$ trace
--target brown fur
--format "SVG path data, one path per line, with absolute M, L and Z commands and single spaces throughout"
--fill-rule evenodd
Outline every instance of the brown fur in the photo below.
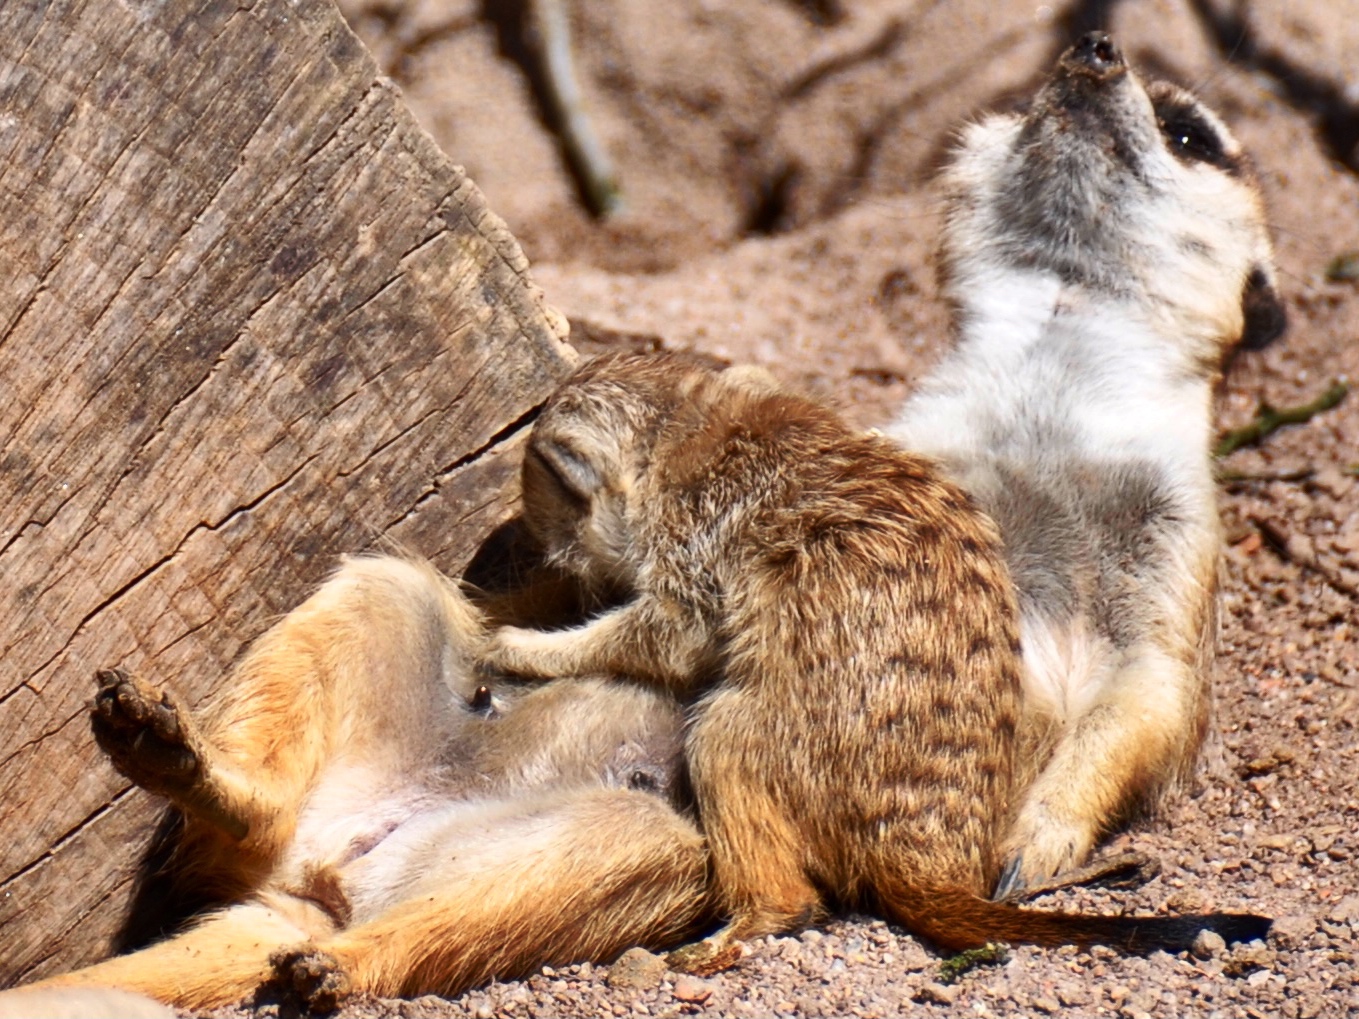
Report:
M 231 903 L 163 943 L 43 982 L 47 986 L 102 985 L 137 991 L 182 1008 L 205 1009 L 234 1002 L 277 980 L 313 1008 L 327 1009 L 353 990 L 385 995 L 456 992 L 492 979 L 523 976 L 543 965 L 607 960 L 632 945 L 673 946 L 707 916 L 705 851 L 700 835 L 675 806 L 683 780 L 678 711 L 670 700 L 626 684 L 588 679 L 487 695 L 475 666 L 483 639 L 481 618 L 454 586 L 426 565 L 388 558 L 351 559 L 321 590 L 263 637 L 232 675 L 217 708 L 198 723 L 174 696 L 117 673 L 105 673 L 94 706 L 95 735 L 132 780 L 169 797 L 185 813 L 184 880 Z
M 994 526 L 929 460 L 903 452 L 879 437 L 854 434 L 825 408 L 690 357 L 622 355 L 588 364 L 553 397 L 535 426 L 524 467 L 525 522 L 541 539 L 551 561 L 588 582 L 632 591 L 632 599 L 575 630 L 500 629 L 488 658 L 507 671 L 543 677 L 604 671 L 642 677 L 694 701 L 686 753 L 712 860 L 716 895 L 732 922 L 721 934 L 679 957 L 682 964 L 701 969 L 729 956 L 732 939 L 781 932 L 814 919 L 830 903 L 875 907 L 946 947 L 964 948 L 995 939 L 1049 943 L 1104 941 L 1130 946 L 1154 930 L 1156 922 L 1032 913 L 984 900 L 999 872 L 997 845 L 1010 805 L 1020 690 L 1017 608 Z

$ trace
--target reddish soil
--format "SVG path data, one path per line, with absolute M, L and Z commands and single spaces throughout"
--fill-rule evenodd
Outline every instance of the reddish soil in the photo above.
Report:
M 1359 283 L 1326 278 L 1333 258 L 1359 249 L 1359 88 L 1354 79 L 1359 23 L 1354 0 L 1106 0 L 1072 4 L 921 0 L 594 0 L 570 4 L 580 78 L 594 122 L 618 165 L 626 210 L 602 225 L 586 215 L 521 60 L 523 39 L 517 3 L 467 0 L 348 0 L 344 10 L 439 143 L 472 174 L 524 245 L 549 301 L 570 316 L 583 350 L 626 344 L 700 350 L 762 364 L 867 426 L 883 422 L 939 353 L 949 334 L 931 263 L 938 229 L 933 176 L 959 123 L 1024 95 L 1080 29 L 1109 27 L 1138 68 L 1190 85 L 1222 113 L 1255 158 L 1271 212 L 1292 330 L 1269 352 L 1242 356 L 1222 389 L 1220 425 L 1246 422 L 1261 401 L 1287 406 L 1312 399 L 1337 377 L 1359 378 Z M 1158 855 L 1165 871 L 1139 890 L 1063 892 L 1042 902 L 1108 910 L 1250 909 L 1280 918 L 1269 944 L 1175 956 L 1022 949 L 944 986 L 938 957 L 882 922 L 851 917 L 799 936 L 760 940 L 736 969 L 703 982 L 665 972 L 643 957 L 610 967 L 584 965 L 445 999 L 352 1002 L 344 1016 L 904 1015 L 1359 1016 L 1359 477 L 1359 393 L 1339 407 L 1232 456 L 1226 466 L 1249 477 L 1224 485 L 1224 625 L 1216 673 L 1216 731 L 1198 787 L 1110 845 Z

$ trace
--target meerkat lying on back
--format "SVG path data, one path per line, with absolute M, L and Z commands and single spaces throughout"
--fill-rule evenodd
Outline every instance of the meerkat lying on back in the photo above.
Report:
M 905 448 L 935 457 L 999 524 L 1021 608 L 1026 787 L 1004 846 L 1006 865 L 998 896 L 1081 863 L 1099 838 L 1189 773 L 1206 732 L 1220 534 L 1209 448 L 1212 389 L 1233 345 L 1262 346 L 1284 329 L 1262 203 L 1239 146 L 1214 114 L 1179 87 L 1139 81 L 1107 36 L 1092 32 L 1065 53 L 1026 115 L 990 117 L 967 129 L 945 180 L 948 208 L 942 249 L 947 294 L 956 307 L 957 343 L 887 431 Z
M 1020 685 L 1015 602 L 993 524 L 928 462 L 875 436 L 854 434 L 827 410 L 748 376 L 677 354 L 606 356 L 580 370 L 549 400 L 530 437 L 523 474 L 524 519 L 555 563 L 586 581 L 632 592 L 631 599 L 578 628 L 550 631 L 501 628 L 487 658 L 505 671 L 544 677 L 605 671 L 647 679 L 694 702 L 685 752 L 728 928 L 678 960 L 698 969 L 730 956 L 732 940 L 779 932 L 813 921 L 830 902 L 874 908 L 944 947 L 965 948 L 996 940 L 1043 943 L 1102 942 L 1125 946 L 1187 945 L 1204 925 L 1238 939 L 1260 935 L 1269 923 L 1254 917 L 1112 918 L 1031 912 L 987 900 L 998 873 L 997 841 L 1009 813 Z
M 195 718 L 175 696 L 114 671 L 103 673 L 92 711 L 96 736 L 124 774 L 179 806 L 187 826 L 178 851 L 185 885 L 224 904 L 182 933 L 142 950 L 41 982 L 45 987 L 106 986 L 132 990 L 191 1011 L 233 1004 L 272 982 L 322 1012 L 353 991 L 393 996 L 456 992 L 492 979 L 524 976 L 547 964 L 609 960 L 633 945 L 670 948 L 708 918 L 707 867 L 703 838 L 675 804 L 685 801 L 680 712 L 672 700 L 636 686 L 591 678 L 493 694 L 480 677 L 483 620 L 456 587 L 425 564 L 377 557 L 350 559 L 318 592 L 260 639 L 229 678 L 216 709 Z

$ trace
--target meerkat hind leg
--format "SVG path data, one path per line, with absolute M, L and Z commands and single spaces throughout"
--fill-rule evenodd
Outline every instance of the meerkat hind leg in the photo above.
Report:
M 822 896 L 809 877 L 807 841 L 751 763 L 739 755 L 710 753 L 705 748 L 738 746 L 746 724 L 746 694 L 728 690 L 712 699 L 690 736 L 690 760 L 696 763 L 692 776 L 710 852 L 716 893 L 731 918 L 727 926 L 708 938 L 673 952 L 669 958 L 671 967 L 695 973 L 714 972 L 734 964 L 741 956 L 737 941 L 785 932 L 812 924 L 823 912 Z
M 460 992 L 491 980 L 524 977 L 543 965 L 609 961 L 636 944 L 658 950 L 680 942 L 708 919 L 707 856 L 702 838 L 693 823 L 656 796 L 631 790 L 584 788 L 545 794 L 489 826 L 452 820 L 434 843 L 445 848 L 421 863 L 425 874 L 407 897 L 373 918 L 306 946 L 293 946 L 273 958 L 279 976 L 313 1011 L 333 1008 L 347 993 L 362 992 L 385 996 Z
M 455 732 L 462 716 L 458 699 L 474 691 L 473 661 L 483 635 L 480 617 L 454 585 L 426 563 L 385 556 L 349 557 L 311 596 L 262 635 L 232 671 L 199 725 L 212 755 L 208 772 L 214 794 L 227 795 L 252 822 L 243 846 L 254 858 L 276 862 L 296 834 L 299 813 L 332 764 L 338 761 L 379 761 L 391 774 L 412 773 L 435 758 Z
M 994 897 L 1009 898 L 1025 886 L 1041 883 L 1084 863 L 1100 836 L 1146 797 L 1149 780 L 1158 792 L 1179 770 L 1186 748 L 1193 745 L 1192 727 L 1197 724 L 1192 704 L 1197 681 L 1191 668 L 1152 648 L 1130 654 L 1102 698 L 1069 726 L 1058 742 L 1047 765 L 1025 795 L 1017 818 L 1003 844 L 1003 876 Z
M 194 1011 L 222 1007 L 244 1000 L 272 976 L 271 956 L 279 949 L 323 935 L 332 925 L 317 906 L 286 896 L 274 896 L 265 901 L 246 902 L 207 916 L 185 931 L 141 950 L 38 982 L 34 987 L 109 987 L 138 992 L 181 1009 Z

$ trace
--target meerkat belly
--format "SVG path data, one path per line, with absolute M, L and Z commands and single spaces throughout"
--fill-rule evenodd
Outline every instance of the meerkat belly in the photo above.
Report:
M 533 726 L 534 698 L 506 703 L 506 715 L 476 724 L 439 759 L 417 768 L 381 759 L 337 763 L 328 768 L 300 811 L 296 839 L 275 883 L 284 890 L 321 904 L 341 926 L 369 921 L 394 904 L 439 888 L 424 888 L 472 878 L 501 864 L 506 853 L 549 852 L 557 828 L 567 821 L 561 806 L 617 791 L 653 796 L 677 806 L 684 785 L 678 708 L 650 695 L 610 684 L 581 682 L 541 691 L 562 724 L 540 734 Z M 640 701 L 653 710 L 621 718 L 617 710 Z M 507 746 L 519 747 L 535 732 L 541 739 L 526 753 L 506 753 Z M 584 718 L 586 708 L 611 709 L 616 713 Z M 562 739 L 579 744 L 566 749 Z
M 442 882 L 459 873 L 459 860 L 466 862 L 469 875 L 494 864 L 495 847 L 505 847 L 507 838 L 520 846 L 535 839 L 550 842 L 551 821 L 543 820 L 562 790 L 552 790 L 540 798 L 475 792 L 465 788 L 451 788 L 447 769 L 432 768 L 422 774 L 403 776 L 371 766 L 333 767 L 316 788 L 299 818 L 297 837 L 277 883 L 286 891 L 321 904 L 342 926 L 370 921 L 394 904 L 412 898 L 432 873 Z
M 448 805 L 448 797 L 440 793 L 436 776 L 432 771 L 404 775 L 371 762 L 333 765 L 313 789 L 298 817 L 297 831 L 290 852 L 280 870 L 280 884 L 307 897 L 312 896 L 317 874 L 325 874 L 328 883 L 344 875 L 344 898 L 352 899 L 356 890 L 348 886 L 352 878 L 347 869 L 357 861 L 395 858 L 392 848 L 401 845 L 400 833 L 413 831 Z
M 427 803 L 366 850 L 338 867 L 338 881 L 347 902 L 352 924 L 373 920 L 393 904 L 424 895 L 437 894 L 445 886 L 456 886 L 461 875 L 472 878 L 497 865 L 509 845 L 517 854 L 539 844 L 545 854 L 550 851 L 555 826 L 548 797 L 541 803 L 518 798 L 461 799 Z
M 1094 632 L 1087 618 L 1079 616 L 1060 620 L 1031 613 L 1021 618 L 1021 641 L 1023 664 L 1022 680 L 1026 710 L 1058 724 L 1080 716 L 1096 701 L 1115 670 L 1115 655 L 1109 643 Z

